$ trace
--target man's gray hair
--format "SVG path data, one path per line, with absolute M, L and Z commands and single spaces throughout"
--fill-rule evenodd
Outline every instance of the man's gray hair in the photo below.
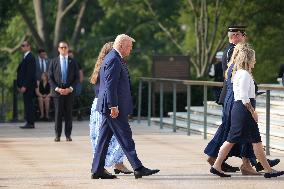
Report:
M 112 46 L 116 46 L 121 44 L 125 41 L 129 41 L 134 42 L 136 41 L 131 37 L 125 34 L 119 34 L 116 38 L 114 42 L 114 45 Z

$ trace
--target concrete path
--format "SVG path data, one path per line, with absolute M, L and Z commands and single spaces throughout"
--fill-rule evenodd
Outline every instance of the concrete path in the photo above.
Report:
M 134 189 L 138 188 L 145 189 L 151 189 L 190 188 L 199 189 L 203 188 L 216 189 L 224 189 L 228 188 L 232 189 L 263 188 L 284 189 L 284 176 L 274 179 L 266 179 L 262 176 L 243 176 L 239 173 L 233 174 L 231 178 L 222 179 L 211 175 L 209 172 L 209 165 L 205 162 L 206 158 L 203 153 L 203 150 L 208 141 L 202 139 L 201 135 L 186 136 L 184 132 L 180 131 L 173 133 L 168 129 L 160 130 L 157 126 L 147 127 L 144 122 L 139 125 L 135 122 L 131 123 L 138 153 L 145 166 L 152 168 L 157 168 L 162 170 L 159 174 L 141 179 L 135 180 L 133 175 L 121 175 L 117 180 L 94 180 L 90 179 L 90 167 L 92 158 L 91 147 L 89 140 L 89 129 L 87 120 L 82 122 L 75 122 L 72 137 L 74 142 L 66 142 L 62 136 L 62 142 L 58 143 L 53 142 L 54 136 L 53 123 L 36 123 L 36 129 L 30 130 L 23 130 L 18 128 L 21 124 L 15 124 L 5 123 L 0 124 L 0 188 L 27 188 L 31 189 L 52 188 L 76 188 L 116 189 L 125 188 Z M 281 158 L 281 163 L 275 168 L 279 170 L 284 170 L 284 155 L 280 154 L 272 153 L 273 158 Z M 235 166 L 240 165 L 240 160 L 236 158 L 232 158 L 228 161 Z

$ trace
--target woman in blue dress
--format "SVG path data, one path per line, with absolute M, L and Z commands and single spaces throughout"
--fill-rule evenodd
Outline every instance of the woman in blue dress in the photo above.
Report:
M 227 87 L 227 91 L 225 99 L 224 104 L 222 115 L 222 124 L 220 125 L 213 138 L 208 144 L 203 152 L 209 156 L 208 161 L 212 167 L 213 164 L 218 155 L 219 150 L 222 145 L 226 140 L 231 126 L 231 112 L 233 105 L 234 100 L 233 85 L 231 79 L 233 72 L 236 68 L 233 60 L 238 52 L 238 44 L 233 53 L 232 57 L 232 61 L 229 62 L 228 68 L 225 74 L 226 80 L 225 80 Z M 227 156 L 234 156 L 242 158 L 243 163 L 241 169 L 242 174 L 249 175 L 253 175 L 258 174 L 252 167 L 248 158 L 256 160 L 252 148 L 252 144 L 236 144 L 231 150 Z M 227 164 L 223 163 L 222 166 L 222 170 L 226 171 Z M 237 168 L 232 167 L 230 171 L 237 171 Z
M 235 65 L 231 76 L 233 83 L 234 102 L 231 111 L 231 125 L 229 131 L 228 136 L 226 140 L 220 148 L 217 159 L 213 165 L 210 170 L 211 173 L 221 177 L 230 177 L 231 175 L 226 174 L 222 172 L 221 167 L 222 162 L 224 161 L 232 148 L 237 144 L 252 144 L 254 153 L 257 158 L 260 162 L 264 168 L 265 173 L 264 176 L 266 178 L 276 177 L 284 174 L 284 171 L 276 171 L 272 169 L 267 160 L 265 156 L 258 126 L 258 116 L 255 110 L 255 84 L 252 75 L 251 71 L 254 67 L 255 61 L 255 51 L 247 44 L 238 44 L 235 48 L 232 61 Z
M 92 105 L 89 125 L 90 127 L 90 136 L 92 145 L 93 155 L 95 154 L 100 128 L 102 117 L 102 115 L 97 111 L 96 110 L 97 99 L 99 91 L 99 76 L 98 78 L 100 67 L 101 65 L 105 56 L 109 53 L 112 48 L 113 44 L 113 42 L 107 42 L 102 48 L 99 54 L 94 70 L 90 79 L 90 82 L 96 86 L 94 86 L 95 90 L 95 95 L 96 95 Z M 111 139 L 108 149 L 108 150 L 105 162 L 105 167 L 109 167 L 114 166 L 114 170 L 115 174 L 123 173 L 126 174 L 130 174 L 133 172 L 129 170 L 128 170 L 124 164 L 123 163 L 123 159 L 125 155 L 123 151 L 115 137 L 114 135 Z

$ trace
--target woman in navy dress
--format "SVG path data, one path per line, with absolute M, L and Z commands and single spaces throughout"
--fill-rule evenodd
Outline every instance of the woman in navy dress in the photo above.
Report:
M 96 95 L 92 105 L 89 125 L 90 127 L 90 136 L 92 145 L 93 153 L 94 154 L 95 154 L 100 128 L 101 123 L 102 119 L 102 115 L 97 111 L 96 110 L 97 99 L 99 91 L 99 78 L 98 76 L 100 67 L 102 63 L 104 58 L 112 48 L 113 44 L 113 42 L 109 42 L 105 44 L 101 50 L 99 55 L 92 75 L 90 79 L 90 82 L 95 85 L 95 95 Z M 123 151 L 115 137 L 116 136 L 113 136 L 109 145 L 107 154 L 105 162 L 105 167 L 109 167 L 114 166 L 114 172 L 117 174 L 122 173 L 126 174 L 130 174 L 133 172 L 129 170 L 128 170 L 123 163 L 123 159 L 125 155 Z
M 226 78 L 227 91 L 222 112 L 222 124 L 220 125 L 213 138 L 208 144 L 203 152 L 209 156 L 208 161 L 212 167 L 213 164 L 218 155 L 219 150 L 222 145 L 226 140 L 231 126 L 231 112 L 233 105 L 234 100 L 233 85 L 231 81 L 231 78 L 233 71 L 235 68 L 233 61 L 230 61 L 228 68 L 225 74 Z M 253 175 L 258 174 L 252 167 L 250 163 L 248 158 L 255 158 L 252 148 L 251 144 L 247 144 L 243 145 L 237 143 L 231 150 L 227 156 L 234 156 L 242 158 L 243 163 L 241 167 L 242 173 L 248 175 Z M 230 167 L 231 171 L 235 171 L 239 170 L 238 167 L 231 167 L 223 162 L 222 166 L 222 170 L 226 171 L 226 167 Z M 235 55 L 238 50 L 238 45 L 233 54 L 231 59 L 233 59 Z
M 253 49 L 246 44 L 238 44 L 233 55 L 234 56 L 232 61 L 235 65 L 235 68 L 232 73 L 233 83 L 234 101 L 233 106 L 231 112 L 231 126 L 228 135 L 227 140 L 223 144 L 220 149 L 218 156 L 213 166 L 211 167 L 210 172 L 221 177 L 230 177 L 230 175 L 223 173 L 221 169 L 221 165 L 235 144 L 242 144 L 252 143 L 254 153 L 264 168 L 265 172 L 264 177 L 267 178 L 276 177 L 284 174 L 284 171 L 276 171 L 271 168 L 265 156 L 257 122 L 258 120 L 258 116 L 255 110 L 255 86 L 254 81 L 252 77 L 251 71 L 254 67 L 255 61 L 255 53 Z

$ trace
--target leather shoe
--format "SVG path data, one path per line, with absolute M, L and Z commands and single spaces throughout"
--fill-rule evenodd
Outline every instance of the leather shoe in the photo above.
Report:
M 126 169 L 127 170 L 124 170 L 114 169 L 114 173 L 117 174 L 121 173 L 126 174 L 132 174 L 133 172 Z
M 116 176 L 106 172 L 105 170 L 104 172 L 99 174 L 100 173 L 94 173 L 91 175 L 91 179 L 116 179 L 117 177 Z
M 269 164 L 271 168 L 272 167 L 278 164 L 279 164 L 280 160 L 281 159 L 276 159 L 272 160 L 268 159 L 267 160 Z M 257 172 L 264 170 L 264 169 L 260 162 L 258 162 L 255 166 Z
M 218 171 L 218 170 L 213 167 L 211 167 L 210 171 L 211 173 L 221 177 L 231 177 L 231 175 L 226 174 Z
M 30 124 L 26 123 L 28 124 L 23 125 L 25 126 L 20 126 L 21 129 L 31 129 L 35 128 L 34 125 Z
M 239 167 L 234 167 L 224 162 L 223 162 L 221 166 L 222 171 L 227 172 L 235 172 L 240 171 Z
M 159 172 L 161 170 L 155 169 L 152 170 L 147 168 L 143 166 L 139 168 L 134 171 L 134 173 L 135 179 L 142 178 L 142 176 L 147 176 L 155 174 Z
M 276 177 L 280 176 L 284 174 L 284 171 L 278 171 L 274 170 L 271 172 L 265 173 L 264 176 L 265 178 L 269 178 Z
M 245 165 L 241 165 L 240 169 L 243 176 L 244 175 L 260 175 L 262 174 L 258 172 L 251 167 L 247 168 L 243 166 Z
M 66 137 L 66 141 L 72 141 L 72 138 L 70 137 Z
M 60 137 L 55 137 L 54 141 L 56 142 L 60 142 Z

